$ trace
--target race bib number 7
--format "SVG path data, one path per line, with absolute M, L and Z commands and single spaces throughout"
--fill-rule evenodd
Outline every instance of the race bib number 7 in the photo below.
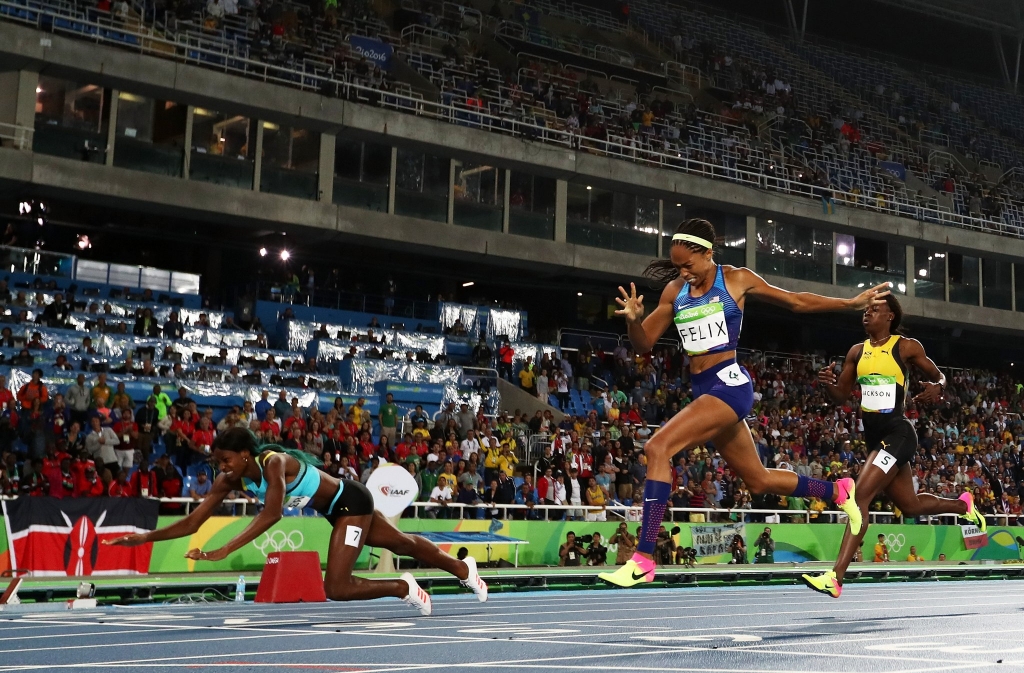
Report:
M 729 343 L 729 335 L 722 302 L 715 302 L 702 306 L 694 307 L 678 311 L 673 318 L 680 336 L 684 350 L 691 355 L 697 355 L 705 353 L 712 349 Z

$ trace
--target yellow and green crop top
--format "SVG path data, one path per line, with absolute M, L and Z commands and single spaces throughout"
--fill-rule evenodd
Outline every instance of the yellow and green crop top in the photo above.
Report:
M 898 343 L 901 336 L 893 334 L 883 345 L 872 346 L 870 338 L 863 343 L 863 350 L 857 363 L 857 381 L 861 389 L 861 409 L 864 413 L 865 424 L 869 422 L 869 418 L 882 414 L 903 417 L 905 409 L 905 397 L 908 374 L 907 367 L 900 356 Z

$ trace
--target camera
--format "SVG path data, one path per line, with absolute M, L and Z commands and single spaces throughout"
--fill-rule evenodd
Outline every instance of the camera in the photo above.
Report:
M 688 547 L 677 550 L 677 560 L 681 560 L 684 567 L 694 568 L 696 561 L 696 550 L 691 547 Z

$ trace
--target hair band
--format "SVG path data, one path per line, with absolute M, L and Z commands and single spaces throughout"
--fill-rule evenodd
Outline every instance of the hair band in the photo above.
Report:
M 678 233 L 672 236 L 672 241 L 683 241 L 697 244 L 710 250 L 713 247 L 711 242 L 703 238 L 688 234 Z

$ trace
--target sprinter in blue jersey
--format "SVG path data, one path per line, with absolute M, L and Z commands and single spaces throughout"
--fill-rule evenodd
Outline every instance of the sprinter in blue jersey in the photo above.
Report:
M 637 353 L 648 353 L 673 323 L 689 357 L 693 402 L 667 422 L 643 447 L 648 461 L 643 507 L 642 535 L 633 558 L 615 572 L 599 574 L 600 578 L 622 588 L 653 581 L 655 574 L 653 554 L 670 494 L 672 458 L 681 451 L 710 442 L 752 493 L 815 497 L 834 502 L 848 515 L 852 534 L 859 533 L 863 516 L 856 504 L 853 479 L 841 479 L 834 483 L 803 476 L 787 470 L 766 469 L 759 460 L 746 420 L 753 404 L 753 388 L 747 371 L 735 361 L 745 301 L 751 297 L 797 312 L 861 310 L 884 301 L 889 292 L 887 283 L 868 289 L 852 299 L 831 298 L 809 293 L 787 291 L 771 285 L 751 270 L 716 264 L 712 252 L 715 233 L 712 223 L 699 218 L 682 221 L 672 239 L 669 259 L 653 260 L 643 275 L 665 285 L 657 308 L 645 318 L 643 300 L 632 283 L 629 293 L 621 286 L 618 312 L 627 321 L 629 338 Z
M 220 471 L 209 494 L 189 515 L 169 526 L 148 533 L 126 535 L 106 543 L 130 546 L 194 535 L 232 491 L 250 490 L 266 505 L 246 528 L 219 549 L 207 551 L 192 548 L 185 557 L 199 561 L 219 561 L 256 539 L 281 519 L 283 509 L 311 507 L 323 515 L 332 526 L 324 584 L 327 598 L 338 601 L 367 600 L 390 596 L 402 599 L 426 616 L 431 612 L 431 599 L 408 572 L 396 580 L 367 580 L 353 575 L 355 563 L 364 545 L 391 550 L 395 554 L 411 557 L 430 567 L 435 567 L 454 575 L 483 602 L 487 600 L 487 586 L 478 574 L 475 560 L 469 556 L 463 561 L 451 557 L 425 538 L 400 531 L 375 509 L 371 493 L 361 482 L 334 477 L 320 470 L 315 458 L 304 452 L 285 449 L 276 445 L 260 446 L 257 437 L 246 428 L 231 428 L 217 437 L 212 444 L 212 456 Z

